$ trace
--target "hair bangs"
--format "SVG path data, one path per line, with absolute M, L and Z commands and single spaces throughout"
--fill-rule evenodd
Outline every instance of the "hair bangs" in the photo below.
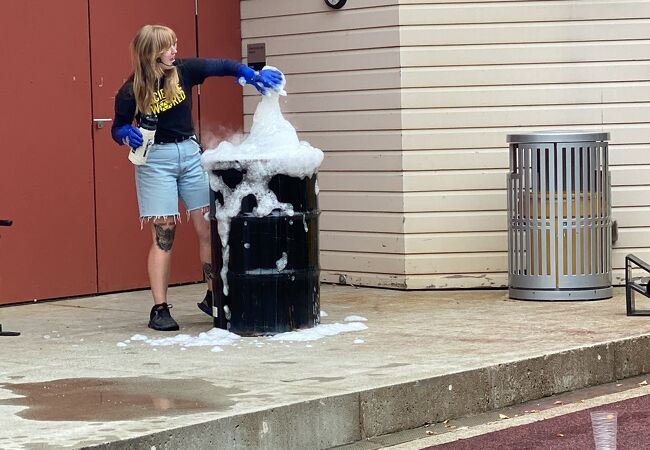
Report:
M 157 26 L 154 31 L 153 42 L 154 48 L 157 54 L 156 56 L 163 53 L 171 47 L 176 44 L 177 38 L 175 32 L 171 29 L 165 26 Z

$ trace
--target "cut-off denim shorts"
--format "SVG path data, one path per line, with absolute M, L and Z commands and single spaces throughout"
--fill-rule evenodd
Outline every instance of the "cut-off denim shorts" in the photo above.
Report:
M 202 169 L 200 161 L 200 147 L 192 138 L 176 143 L 154 144 L 151 149 L 145 165 L 135 166 L 135 177 L 140 220 L 162 217 L 179 217 L 178 200 L 180 196 L 187 212 L 209 206 L 209 183 L 207 173 Z

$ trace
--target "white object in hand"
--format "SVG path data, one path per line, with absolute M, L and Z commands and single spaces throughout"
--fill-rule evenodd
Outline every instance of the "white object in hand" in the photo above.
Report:
M 135 165 L 142 165 L 146 164 L 147 159 L 150 148 L 154 142 L 155 130 L 150 130 L 140 127 L 139 129 L 142 134 L 143 138 L 143 142 L 141 146 L 135 149 L 132 148 L 129 154 L 128 159 Z

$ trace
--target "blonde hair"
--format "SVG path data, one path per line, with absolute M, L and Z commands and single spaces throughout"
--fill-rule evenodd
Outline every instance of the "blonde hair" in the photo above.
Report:
M 133 88 L 136 104 L 136 113 L 151 114 L 151 108 L 154 101 L 154 92 L 160 89 L 159 80 L 165 75 L 164 89 L 165 97 L 169 102 L 180 94 L 178 71 L 176 67 L 166 71 L 162 69 L 156 61 L 160 56 L 177 42 L 176 34 L 171 28 L 160 25 L 144 25 L 136 34 L 131 42 L 130 48 L 134 75 Z

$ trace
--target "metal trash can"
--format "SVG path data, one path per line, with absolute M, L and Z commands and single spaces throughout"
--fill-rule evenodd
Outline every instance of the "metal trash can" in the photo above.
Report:
M 267 185 L 280 202 L 293 204 L 293 216 L 275 209 L 266 217 L 259 217 L 253 213 L 257 203 L 254 195 L 249 195 L 241 200 L 241 211 L 231 219 L 228 240 L 229 251 L 227 279 L 228 295 L 223 294 L 223 282 L 218 274 L 213 280 L 213 305 L 222 305 L 226 313 L 213 319 L 215 327 L 223 328 L 224 319 L 230 332 L 246 336 L 269 335 L 317 326 L 320 320 L 319 250 L 318 201 L 317 175 L 300 179 L 283 175 L 274 175 Z M 223 202 L 222 194 L 211 189 L 211 203 L 210 212 L 212 236 L 212 256 L 213 266 L 217 271 L 222 268 L 222 245 L 215 216 L 215 201 Z M 242 173 L 235 169 L 213 170 L 232 189 L 242 180 Z
M 523 300 L 594 300 L 612 297 L 611 243 L 612 236 L 610 175 L 608 165 L 608 148 L 609 132 L 543 131 L 508 135 L 510 169 L 507 177 L 508 197 L 508 257 L 509 297 Z

